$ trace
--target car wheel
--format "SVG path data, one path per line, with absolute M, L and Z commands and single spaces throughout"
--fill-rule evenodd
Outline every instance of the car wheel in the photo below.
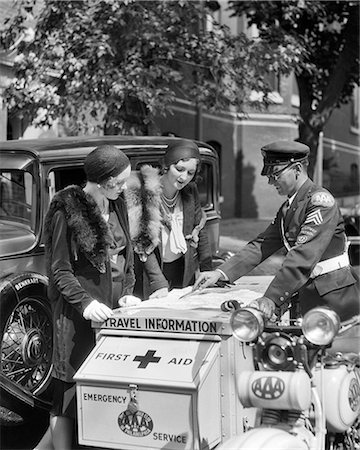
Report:
M 1 367 L 1 373 L 11 382 L 22 388 L 25 392 L 29 392 L 32 397 L 46 398 L 49 394 L 51 381 L 52 359 L 53 340 L 52 336 L 53 330 L 51 309 L 46 294 L 47 279 L 41 275 L 32 273 L 26 273 L 4 281 L 1 286 L 0 317 Z

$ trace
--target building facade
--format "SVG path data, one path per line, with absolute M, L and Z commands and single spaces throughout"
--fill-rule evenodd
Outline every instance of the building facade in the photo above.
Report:
M 268 185 L 267 178 L 260 175 L 262 163 L 260 148 L 270 142 L 283 139 L 292 140 L 298 138 L 298 100 L 296 84 L 294 76 L 274 81 L 273 104 L 267 111 L 262 113 L 251 111 L 240 116 L 236 112 L 226 111 L 216 114 L 209 113 L 203 109 L 196 108 L 192 103 L 178 98 L 173 107 L 173 114 L 155 119 L 161 134 L 171 133 L 178 136 L 201 140 L 211 144 L 217 151 L 219 156 L 221 175 L 222 213 L 223 218 L 239 217 L 268 219 L 273 217 L 282 200 L 274 188 Z M 330 120 L 324 130 L 321 152 L 322 166 L 317 171 L 320 176 L 320 182 L 337 196 L 345 206 L 355 204 L 359 201 L 359 167 L 360 149 L 359 116 L 360 95 L 357 89 L 352 103 L 334 111 Z M 0 111 L 0 139 L 12 139 L 54 136 L 60 133 L 56 127 L 50 130 L 38 129 L 27 125 L 24 121 L 9 117 L 3 104 Z M 217 1 L 219 7 L 212 13 L 215 19 L 229 26 L 234 33 L 245 31 L 249 34 L 257 33 L 255 29 L 247 29 L 243 18 L 231 18 L 226 10 L 227 0 Z M 11 80 L 11 65 L 15 52 L 6 55 L 3 51 L 0 55 L 0 101 L 2 91 Z M 10 6 L 16 0 L 2 1 Z M 4 15 L 7 11 L 2 10 L 0 14 Z

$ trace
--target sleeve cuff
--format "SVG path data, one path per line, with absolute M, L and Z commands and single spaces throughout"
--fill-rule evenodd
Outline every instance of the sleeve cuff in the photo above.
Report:
M 218 272 L 222 275 L 222 279 L 225 281 L 229 281 L 229 278 L 228 277 L 221 269 L 217 268 L 214 270 Z

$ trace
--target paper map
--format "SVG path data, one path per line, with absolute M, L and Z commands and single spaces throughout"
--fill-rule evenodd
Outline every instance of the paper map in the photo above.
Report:
M 262 277 L 244 277 L 235 284 L 229 287 L 214 287 L 206 288 L 201 291 L 196 291 L 191 295 L 192 286 L 181 289 L 173 289 L 166 297 L 147 300 L 133 308 L 139 309 L 148 308 L 194 309 L 219 309 L 221 304 L 225 301 L 230 300 L 235 300 L 245 305 L 249 303 L 253 300 L 262 296 L 272 278 L 266 276 Z

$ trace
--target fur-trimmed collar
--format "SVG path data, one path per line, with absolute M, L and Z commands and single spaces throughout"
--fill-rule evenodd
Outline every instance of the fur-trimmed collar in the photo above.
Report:
M 107 253 L 111 240 L 106 222 L 105 222 L 95 201 L 90 195 L 86 193 L 78 186 L 72 185 L 56 193 L 51 203 L 45 219 L 45 243 L 49 256 L 51 252 L 52 237 L 51 222 L 56 211 L 61 210 L 64 214 L 73 239 L 75 243 L 91 264 L 101 273 L 105 273 L 105 264 L 107 257 Z
M 127 188 L 125 191 L 125 196 L 128 208 L 130 234 L 134 250 L 139 256 L 141 260 L 145 261 L 147 257 L 160 243 L 160 233 L 162 220 L 161 209 L 161 196 L 162 188 L 160 178 L 159 169 L 148 165 L 143 165 L 138 173 L 133 173 L 127 182 Z

